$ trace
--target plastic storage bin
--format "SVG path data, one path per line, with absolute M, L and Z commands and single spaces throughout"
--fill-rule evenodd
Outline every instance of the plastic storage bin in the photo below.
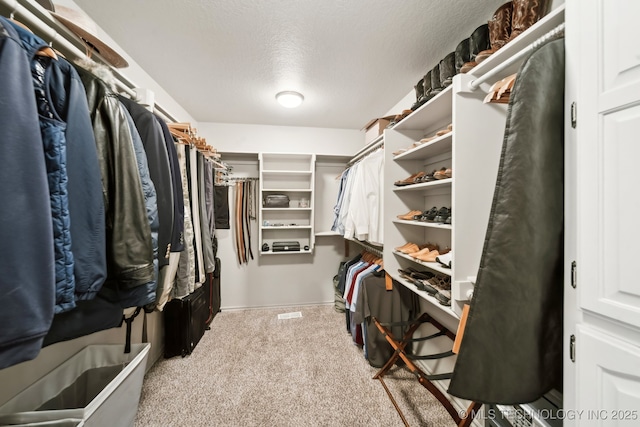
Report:
M 124 345 L 89 345 L 45 376 L 0 407 L 0 426 L 91 426 L 132 426 L 136 416 L 150 345 L 151 344 L 132 344 L 130 354 L 124 354 Z

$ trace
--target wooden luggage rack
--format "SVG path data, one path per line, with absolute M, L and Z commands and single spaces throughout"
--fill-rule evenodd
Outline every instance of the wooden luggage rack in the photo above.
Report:
M 444 407 L 450 415 L 458 427 L 470 427 L 482 404 L 478 402 L 471 402 L 463 414 L 454 407 L 452 403 L 442 391 L 433 382 L 451 379 L 453 373 L 428 374 L 415 363 L 420 360 L 434 360 L 452 357 L 456 354 L 451 350 L 439 353 L 424 355 L 415 355 L 409 352 L 410 344 L 432 340 L 439 337 L 445 336 L 451 339 L 452 347 L 456 337 L 453 333 L 425 313 L 413 321 L 407 322 L 380 323 L 377 318 L 373 319 L 376 326 L 395 351 L 386 363 L 376 374 L 373 378 L 380 381 L 403 422 L 405 426 L 409 425 L 403 413 L 385 382 L 383 378 L 399 359 L 403 361 L 408 369 L 415 375 L 420 384 L 426 388 Z M 425 323 L 431 323 L 438 331 L 426 337 L 413 338 L 414 333 Z M 393 327 L 407 328 L 400 340 L 394 337 L 390 329 Z

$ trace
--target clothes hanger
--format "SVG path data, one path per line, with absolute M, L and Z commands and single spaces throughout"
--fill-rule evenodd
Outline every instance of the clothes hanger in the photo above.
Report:
M 58 56 L 51 46 L 44 46 L 36 52 L 36 56 L 48 57 L 57 60 Z M 33 34 L 33 32 L 28 26 L 14 18 L 14 13 L 12 12 L 9 18 L 12 22 L 29 32 Z
M 509 102 L 511 90 L 514 86 L 517 74 L 512 74 L 497 82 L 492 85 L 487 95 L 483 101 L 485 103 L 507 103 Z
M 186 145 L 191 145 L 191 136 L 181 131 L 173 129 L 174 128 L 169 128 L 170 133 L 176 138 L 178 143 Z

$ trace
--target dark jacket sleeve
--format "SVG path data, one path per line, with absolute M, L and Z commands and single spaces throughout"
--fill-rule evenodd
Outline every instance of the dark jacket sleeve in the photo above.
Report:
M 181 175 L 178 159 L 177 152 L 173 138 L 166 123 L 156 115 L 155 117 L 162 130 L 169 159 L 171 172 L 172 190 L 174 195 L 173 200 L 173 210 L 174 208 L 171 242 L 171 252 L 180 252 L 185 249 L 184 240 L 184 199 L 181 180 Z
M 133 101 L 125 97 L 120 97 L 120 101 L 131 114 L 144 146 L 147 157 L 150 175 L 156 189 L 159 222 L 158 241 L 158 260 L 159 268 L 168 264 L 173 224 L 174 202 L 171 168 L 162 130 L 152 113 Z
M 108 278 L 106 286 L 128 288 L 144 285 L 154 279 L 153 254 L 150 225 L 147 218 L 145 202 L 131 137 L 126 118 L 121 110 L 118 98 L 107 88 L 105 84 L 84 70 L 78 69 L 79 73 L 85 86 L 96 142 L 102 178 L 106 220 Z
M 527 403 L 537 399 L 554 387 L 562 387 L 563 233 L 564 40 L 556 40 L 535 51 L 521 67 L 511 96 L 495 192 L 476 284 L 464 335 L 449 389 L 450 394 L 477 402 L 505 404 Z

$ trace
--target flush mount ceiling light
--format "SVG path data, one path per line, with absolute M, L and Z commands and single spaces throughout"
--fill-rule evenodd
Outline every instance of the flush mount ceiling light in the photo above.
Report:
M 303 95 L 297 92 L 293 91 L 284 91 L 277 94 L 276 97 L 277 101 L 283 106 L 287 108 L 294 108 L 298 107 L 302 103 L 304 99 Z

